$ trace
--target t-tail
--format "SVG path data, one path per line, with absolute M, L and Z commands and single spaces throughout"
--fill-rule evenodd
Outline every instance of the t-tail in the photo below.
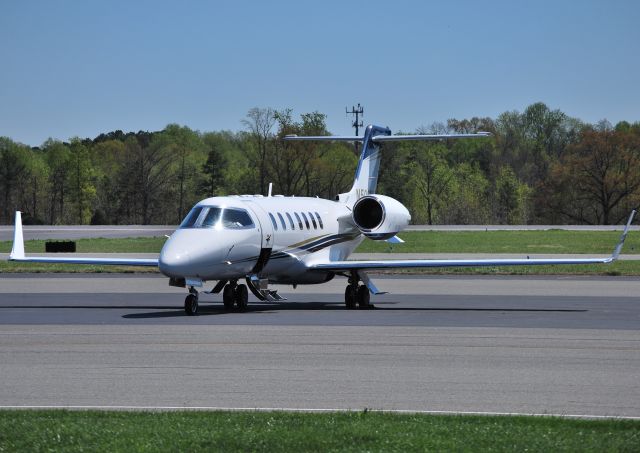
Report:
M 364 196 L 376 193 L 381 155 L 379 142 L 373 142 L 372 137 L 391 136 L 391 129 L 370 125 L 365 130 L 364 136 L 362 140 L 362 149 L 357 166 L 353 184 L 349 192 L 339 195 L 340 201 L 351 204 Z
M 362 142 L 362 149 L 355 174 L 354 182 L 349 192 L 339 195 L 339 200 L 352 206 L 359 198 L 376 193 L 381 155 L 380 143 L 391 141 L 435 141 L 448 139 L 488 137 L 491 133 L 485 132 L 480 132 L 473 134 L 449 134 L 391 135 L 391 129 L 384 127 L 370 125 L 365 128 L 364 136 L 306 136 L 288 135 L 284 139 L 290 141 L 339 141 Z

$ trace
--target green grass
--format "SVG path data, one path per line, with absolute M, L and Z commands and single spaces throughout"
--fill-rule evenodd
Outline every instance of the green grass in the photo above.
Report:
M 0 451 L 59 452 L 102 451 L 123 452 L 196 451 L 433 451 L 497 451 L 568 452 L 637 451 L 640 444 L 640 422 L 625 420 L 582 420 L 534 417 L 405 415 L 365 412 L 311 414 L 279 412 L 143 412 L 41 411 L 0 411 Z
M 383 241 L 366 240 L 356 251 L 364 253 L 518 253 L 522 254 L 545 253 L 566 253 L 609 254 L 619 239 L 620 232 L 605 232 L 551 230 L 541 231 L 419 232 L 407 232 L 399 234 L 407 243 L 391 245 Z M 612 265 L 560 266 L 536 266 L 488 268 L 451 268 L 410 270 L 405 272 L 425 274 L 491 274 L 542 275 L 559 274 L 576 275 L 640 275 L 640 261 L 619 261 Z M 77 252 L 84 253 L 158 253 L 166 239 L 162 237 L 144 238 L 108 239 L 102 238 L 77 240 Z M 11 263 L 0 260 L 0 273 L 23 272 L 90 272 L 94 273 L 131 272 L 157 272 L 156 268 L 148 268 L 28 263 Z M 640 255 L 640 234 L 633 232 L 628 236 L 622 253 Z M 44 241 L 25 241 L 26 253 L 44 253 Z M 0 242 L 0 252 L 8 253 L 11 248 L 11 242 Z
M 76 241 L 77 253 L 159 253 L 166 239 L 165 237 L 145 237 L 141 238 L 117 238 L 113 239 L 107 238 L 81 239 Z M 29 240 L 25 242 L 25 249 L 26 253 L 45 253 L 45 240 Z M 8 253 L 11 251 L 12 241 L 2 241 L 0 244 L 0 253 Z
M 406 243 L 391 245 L 383 241 L 365 240 L 356 251 L 364 253 L 377 253 L 393 251 L 395 253 L 552 253 L 585 253 L 610 254 L 619 240 L 621 233 L 613 231 L 579 231 L 550 230 L 546 231 L 459 231 L 455 232 L 425 231 L 409 231 L 398 234 Z M 623 251 L 626 254 L 640 254 L 640 232 L 629 232 Z
M 398 253 L 586 253 L 606 254 L 611 253 L 620 236 L 620 232 L 609 232 L 549 230 L 550 231 L 480 231 L 444 232 L 436 231 L 404 232 L 399 234 L 406 243 L 391 245 L 384 241 L 365 240 L 356 252 L 369 253 L 393 252 Z M 111 239 L 101 238 L 76 240 L 78 253 L 158 253 L 167 238 L 161 237 L 127 238 Z M 626 241 L 623 253 L 630 254 L 640 254 L 640 233 L 631 231 Z M 45 241 L 39 240 L 25 241 L 26 253 L 43 253 L 45 249 Z M 0 242 L 0 253 L 8 253 L 11 249 L 11 241 Z

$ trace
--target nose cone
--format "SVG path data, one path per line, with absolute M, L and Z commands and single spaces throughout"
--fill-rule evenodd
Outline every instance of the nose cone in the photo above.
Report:
M 184 277 L 188 275 L 190 260 L 190 254 L 186 243 L 179 238 L 175 237 L 175 233 L 167 240 L 162 249 L 159 258 L 159 268 L 162 273 L 170 277 Z
M 213 269 L 222 262 L 225 250 L 216 234 L 215 230 L 209 229 L 179 229 L 167 240 L 162 249 L 159 258 L 159 268 L 162 273 L 170 277 L 178 278 L 191 277 L 207 278 L 212 275 Z

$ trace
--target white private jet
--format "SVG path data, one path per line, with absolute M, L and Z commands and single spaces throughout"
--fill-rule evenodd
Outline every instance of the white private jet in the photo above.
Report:
M 269 289 L 269 284 L 317 284 L 327 282 L 339 275 L 348 278 L 345 294 L 345 304 L 348 309 L 370 307 L 370 294 L 381 294 L 366 272 L 370 270 L 407 268 L 575 264 L 611 263 L 617 259 L 635 212 L 631 213 L 625 229 L 611 256 L 606 258 L 532 259 L 478 259 L 352 261 L 347 258 L 365 238 L 395 242 L 404 242 L 395 235 L 409 225 L 410 215 L 405 206 L 393 198 L 376 193 L 380 156 L 380 144 L 390 141 L 447 139 L 487 137 L 489 133 L 445 135 L 406 135 L 392 136 L 390 129 L 369 125 L 363 137 L 324 136 L 312 137 L 286 136 L 286 140 L 343 141 L 363 143 L 352 189 L 338 196 L 335 201 L 317 198 L 273 196 L 245 195 L 207 198 L 197 203 L 164 245 L 158 259 L 120 259 L 25 256 L 20 212 L 16 212 L 13 249 L 8 260 L 26 262 L 145 266 L 155 266 L 168 277 L 170 286 L 189 287 L 184 306 L 187 315 L 198 314 L 198 289 L 207 281 L 218 281 L 209 294 L 223 292 L 224 309 L 237 308 L 242 311 L 246 310 L 249 290 L 261 301 L 285 300 L 275 291 Z

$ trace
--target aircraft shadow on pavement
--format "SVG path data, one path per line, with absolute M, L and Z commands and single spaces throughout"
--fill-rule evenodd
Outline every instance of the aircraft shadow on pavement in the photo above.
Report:
M 365 309 L 347 310 L 342 302 L 285 302 L 271 303 L 251 303 L 243 313 L 236 310 L 225 310 L 221 304 L 200 304 L 198 316 L 210 316 L 259 313 L 267 314 L 279 311 L 343 311 L 347 312 L 370 311 L 371 309 Z M 384 303 L 373 305 L 372 309 L 378 311 L 435 311 L 470 312 L 503 312 L 526 313 L 538 312 L 549 313 L 576 313 L 585 312 L 589 310 L 583 309 L 508 308 L 458 307 L 383 307 Z M 177 317 L 187 316 L 182 308 L 177 310 L 173 307 L 163 307 L 162 311 L 143 313 L 134 313 L 123 315 L 124 319 L 143 319 Z M 160 307 L 143 307 L 156 309 Z

